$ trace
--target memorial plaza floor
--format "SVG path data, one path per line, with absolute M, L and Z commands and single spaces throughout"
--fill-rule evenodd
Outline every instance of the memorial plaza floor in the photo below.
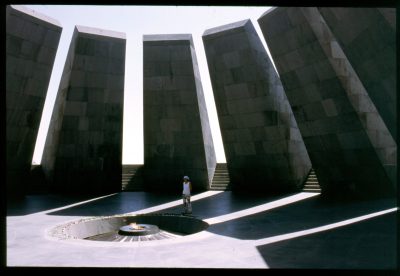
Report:
M 49 236 L 48 231 L 58 225 L 83 218 L 124 214 L 165 213 L 182 213 L 182 201 L 179 195 L 164 195 L 142 192 L 123 192 L 95 198 L 89 198 L 54 195 L 29 195 L 22 201 L 7 205 L 6 230 L 6 267 L 90 267 L 153 268 L 184 268 L 307 269 L 339 269 L 396 270 L 398 265 L 397 214 L 397 200 L 393 198 L 336 202 L 323 200 L 319 193 L 299 193 L 276 196 L 237 194 L 230 191 L 206 191 L 192 196 L 193 216 L 210 224 L 207 229 L 200 232 L 171 239 L 131 242 L 112 242 L 71 239 L 55 239 Z

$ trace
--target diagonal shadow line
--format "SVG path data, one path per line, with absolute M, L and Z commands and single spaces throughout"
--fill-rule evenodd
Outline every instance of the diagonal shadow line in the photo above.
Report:
M 250 215 L 262 212 L 290 204 L 302 200 L 313 197 L 319 195 L 319 193 L 299 193 L 294 195 L 285 197 L 256 206 L 238 211 L 233 213 L 229 213 L 221 216 L 209 218 L 204 221 L 210 224 L 215 224 L 220 223 Z
M 107 198 L 101 198 L 97 200 L 81 204 L 67 208 L 59 208 L 61 209 L 47 214 L 51 215 L 82 216 L 106 216 L 118 214 L 124 214 L 143 213 L 160 210 L 172 206 L 180 205 L 181 203 L 180 197 L 175 194 L 164 194 L 144 192 L 122 192 L 124 193 L 119 193 Z M 193 195 L 193 200 L 201 199 L 204 197 L 213 196 L 219 193 L 218 191 L 210 191 Z
M 299 201 L 273 209 L 211 225 L 207 230 L 208 232 L 244 240 L 255 240 L 308 229 L 322 225 L 344 220 L 354 217 L 371 213 L 396 206 L 395 200 L 391 198 L 375 200 L 369 200 L 354 202 L 326 202 L 317 196 Z
M 47 210 L 41 212 L 33 213 L 33 215 L 40 214 L 49 214 L 67 209 L 72 208 L 83 205 L 87 204 L 107 198 L 115 196 L 118 193 L 114 193 L 112 194 L 106 195 L 94 198 L 89 199 L 84 201 L 79 202 L 65 206 L 53 209 Z
M 246 209 L 255 207 L 269 202 L 276 201 L 286 198 L 291 194 L 279 195 L 248 194 L 236 193 L 229 191 L 224 191 L 224 192 L 192 202 L 192 207 L 193 211 L 192 215 L 200 219 L 206 220 L 212 218 L 219 216 L 228 215 L 235 212 L 239 212 Z M 182 201 L 180 204 L 160 210 L 158 212 L 167 213 L 180 213 L 184 211 Z
M 71 195 L 51 194 L 27 195 L 23 199 L 17 200 L 11 200 L 7 201 L 7 216 L 19 216 L 28 215 L 36 213 L 47 212 L 61 208 L 65 208 L 65 206 L 70 206 L 78 204 L 93 199 L 93 196 L 81 195 Z
M 254 243 L 260 255 L 268 264 L 270 268 L 323 269 L 356 269 L 393 270 L 397 268 L 398 256 L 397 249 L 397 216 L 396 212 L 397 208 L 391 208 L 382 211 L 319 227 L 311 229 L 306 233 L 297 232 L 273 237 L 255 241 Z
M 65 216 L 106 216 L 125 213 L 146 208 L 152 206 L 166 203 L 176 199 L 176 195 L 168 194 L 153 194 L 142 192 L 121 192 L 123 193 L 118 193 L 110 197 L 104 198 L 74 206 L 64 208 L 53 212 L 49 212 L 48 215 Z
M 321 232 L 335 229 L 341 227 L 347 226 L 355 223 L 370 219 L 390 213 L 396 212 L 399 209 L 396 207 L 387 209 L 380 211 L 348 219 L 341 221 L 308 229 L 290 233 L 284 234 L 279 235 L 261 239 L 255 241 L 255 245 L 264 245 L 282 241 L 284 240 L 296 238 Z
M 134 212 L 130 212 L 129 214 L 131 215 L 149 213 L 173 213 L 172 210 L 176 210 L 180 206 L 182 206 L 182 199 L 181 199 L 173 201 L 164 204 L 151 207 Z M 221 191 L 208 191 L 195 195 L 191 196 L 191 201 L 192 203 L 207 199 L 216 197 L 217 196 L 222 193 L 224 192 Z M 169 209 L 172 212 L 168 212 Z

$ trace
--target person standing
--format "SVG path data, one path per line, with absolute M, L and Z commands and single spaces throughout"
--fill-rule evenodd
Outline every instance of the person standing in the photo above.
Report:
M 183 189 L 182 194 L 184 210 L 184 213 L 189 214 L 191 214 L 192 213 L 191 202 L 190 203 L 191 191 L 192 189 L 190 180 L 188 176 L 184 176 L 183 179 Z

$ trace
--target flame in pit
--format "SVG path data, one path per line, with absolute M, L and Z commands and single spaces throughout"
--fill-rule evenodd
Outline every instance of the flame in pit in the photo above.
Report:
M 132 229 L 136 230 L 140 230 L 145 228 L 141 226 L 136 224 L 135 222 L 131 223 L 129 225 Z

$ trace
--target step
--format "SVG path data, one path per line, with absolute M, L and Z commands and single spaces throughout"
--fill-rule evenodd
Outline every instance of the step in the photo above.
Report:
M 318 185 L 304 185 L 304 188 L 320 188 L 320 186 Z
M 304 185 L 303 188 L 316 188 L 320 189 L 320 186 L 318 185 Z
M 122 175 L 122 179 L 125 179 L 123 178 L 127 179 L 125 178 L 131 178 L 135 175 L 133 174 L 131 175 Z
M 127 173 L 122 173 L 122 175 L 134 175 L 137 173 L 135 172 L 125 172 Z
M 215 187 L 213 186 L 218 187 L 224 187 L 229 186 L 229 183 L 225 184 L 213 184 L 215 183 L 211 184 L 211 186 L 212 186 Z
M 231 186 L 229 185 L 224 185 L 222 186 L 214 185 L 209 186 L 212 188 L 226 188 Z
M 309 192 L 320 193 L 321 191 L 321 189 L 303 189 L 303 192 Z
M 122 174 L 122 177 L 126 176 L 124 177 L 130 177 L 136 175 L 134 173 L 132 174 Z

